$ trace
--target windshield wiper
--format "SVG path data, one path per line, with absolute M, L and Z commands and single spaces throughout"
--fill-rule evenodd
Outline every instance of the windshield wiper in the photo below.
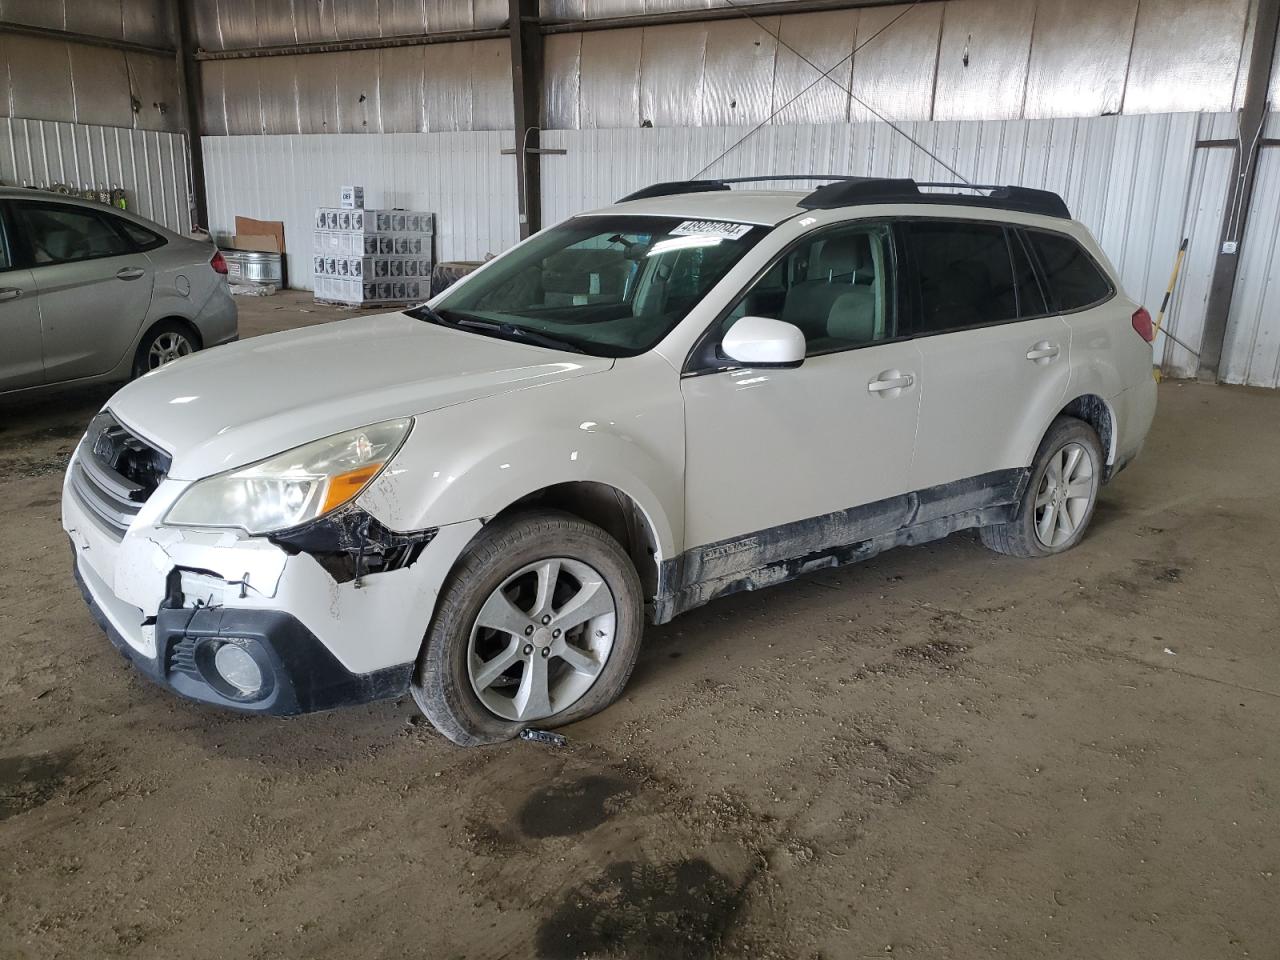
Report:
M 411 316 L 440 325 L 455 328 L 480 330 L 501 335 L 503 338 L 522 341 L 554 349 L 578 353 L 585 353 L 581 347 L 567 340 L 506 322 L 492 320 L 471 314 L 462 314 L 457 311 L 440 311 L 424 303 L 408 312 Z

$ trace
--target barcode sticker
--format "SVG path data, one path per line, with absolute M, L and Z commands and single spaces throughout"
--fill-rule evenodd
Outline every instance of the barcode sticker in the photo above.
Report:
M 712 236 L 732 240 L 741 238 L 752 229 L 752 225 L 714 221 L 699 220 L 683 222 L 669 232 L 671 236 Z

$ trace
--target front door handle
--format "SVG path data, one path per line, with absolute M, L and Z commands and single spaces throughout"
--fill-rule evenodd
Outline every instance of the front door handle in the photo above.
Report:
M 1042 364 L 1047 364 L 1057 358 L 1060 354 L 1060 345 L 1046 341 L 1040 341 L 1033 346 L 1026 354 L 1026 358 L 1035 362 Z
M 145 269 L 133 267 L 127 267 L 121 269 L 115 274 L 116 278 L 127 281 L 135 280 L 141 278 L 145 273 Z
M 23 291 L 19 288 L 5 287 L 7 288 L 0 288 L 0 301 L 6 301 L 16 299 L 22 295 Z
M 904 373 L 897 370 L 886 370 L 878 374 L 876 378 L 869 382 L 867 390 L 871 393 L 877 394 L 884 398 L 892 398 L 900 395 L 903 390 L 911 387 L 914 383 L 914 375 L 908 372 Z

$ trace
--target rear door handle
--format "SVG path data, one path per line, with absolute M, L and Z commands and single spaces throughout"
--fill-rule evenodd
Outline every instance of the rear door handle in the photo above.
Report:
M 889 398 L 896 397 L 901 391 L 910 387 L 914 384 L 914 376 L 910 373 L 903 373 L 896 370 L 887 370 L 878 374 L 876 379 L 869 382 L 867 391 Z
M 1060 345 L 1046 341 L 1040 341 L 1033 346 L 1026 354 L 1027 359 L 1043 364 L 1050 362 L 1055 359 L 1060 355 Z
M 119 279 L 129 281 L 141 278 L 145 273 L 145 269 L 133 267 L 133 268 L 126 267 L 119 270 L 115 276 Z
M 13 288 L 7 287 L 5 288 L 0 288 L 0 301 L 6 301 L 16 299 L 22 295 L 23 291 L 19 288 Z

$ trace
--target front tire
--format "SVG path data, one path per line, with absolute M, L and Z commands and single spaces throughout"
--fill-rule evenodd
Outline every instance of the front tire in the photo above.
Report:
M 465 747 L 514 739 L 525 727 L 555 727 L 590 716 L 617 700 L 634 667 L 643 630 L 642 589 L 634 567 L 622 547 L 604 531 L 565 512 L 543 511 L 518 515 L 489 524 L 466 549 L 442 589 L 410 687 L 420 709 L 445 737 Z
M 1052 556 L 1070 549 L 1081 540 L 1092 518 L 1101 484 L 1104 460 L 1098 435 L 1090 425 L 1076 418 L 1060 416 L 1054 420 L 1042 441 L 1025 491 L 1012 522 L 980 528 L 981 541 L 990 549 L 1009 555 L 1024 558 Z

